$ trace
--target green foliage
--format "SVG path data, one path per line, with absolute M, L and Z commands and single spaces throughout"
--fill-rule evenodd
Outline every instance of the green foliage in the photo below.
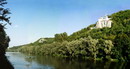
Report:
M 45 44 L 49 44 L 54 42 L 54 38 L 41 38 L 39 39 L 33 43 L 30 43 L 30 45 L 35 46 L 39 46 Z M 42 39 L 44 39 L 44 41 L 42 42 L 38 42 Z
M 19 48 L 19 52 L 20 51 L 24 53 L 32 54 L 43 55 L 51 55 L 55 56 L 70 57 L 78 57 L 76 58 L 89 57 L 94 59 L 98 58 L 98 56 L 102 53 L 106 53 L 101 55 L 104 56 L 102 55 L 111 56 L 111 50 L 113 46 L 112 41 L 108 40 L 102 40 L 103 42 L 103 44 L 100 44 L 101 41 L 100 41 L 96 39 L 94 39 L 89 36 L 90 37 L 84 38 L 83 38 L 76 40 L 68 42 L 69 41 L 64 41 L 61 43 L 57 42 L 49 44 L 45 44 L 40 46 L 23 46 Z M 101 49 L 102 51 L 102 52 L 100 51 Z M 105 56 L 104 58 L 106 58 Z
M 130 38 L 125 34 L 118 34 L 115 39 L 114 42 L 114 46 L 115 52 L 114 50 L 115 54 L 113 54 L 117 56 L 115 58 L 119 59 L 130 60 L 130 55 L 129 57 L 130 53 Z M 120 57 L 121 57 L 121 58 L 120 59 Z
M 63 42 L 63 41 L 67 40 L 67 36 L 68 36 L 66 32 L 59 34 L 55 34 L 55 41 L 59 42 Z
M 106 60 L 112 60 L 112 61 L 117 59 L 120 60 L 130 60 L 130 25 L 130 10 L 126 10 L 124 11 L 120 11 L 108 16 L 111 18 L 112 22 L 112 27 L 110 28 L 90 29 L 96 25 L 94 24 L 93 24 L 86 28 L 82 29 L 79 31 L 75 32 L 69 36 L 68 36 L 66 32 L 59 34 L 55 34 L 55 37 L 41 44 L 37 42 L 37 41 L 31 44 L 26 45 L 19 48 L 17 49 L 22 52 L 31 54 L 44 55 L 50 55 L 57 56 L 68 57 L 85 58 L 91 58 L 95 60 L 99 59 Z
M 12 47 L 6 50 L 9 52 L 18 52 L 20 47 L 23 47 L 21 46 L 16 46 Z
M 4 29 L 5 29 L 5 25 L 7 24 L 11 24 L 9 19 L 11 18 L 7 16 L 12 13 L 9 12 L 9 9 L 5 8 L 4 5 L 7 4 L 6 0 L 0 0 L 0 56 L 5 54 L 5 50 L 7 49 L 9 41 L 10 41 L 9 37 L 7 37 L 6 33 Z
M 98 46 L 98 52 L 99 52 L 98 56 L 99 58 L 108 59 L 108 57 L 110 57 L 112 53 L 112 49 L 114 46 L 111 40 L 106 40 L 100 39 L 97 46 Z
M 8 8 L 5 8 L 4 5 L 7 4 L 6 0 L 1 0 L 0 3 L 0 13 L 1 11 L 0 16 L 0 21 L 3 21 L 1 22 L 11 24 L 9 20 L 11 18 L 7 16 L 10 14 L 11 14 Z M 6 22 L 3 22 L 4 21 Z M 5 23 L 5 25 L 6 25 L 6 24 Z M 3 26 L 4 26 L 4 25 L 3 24 Z

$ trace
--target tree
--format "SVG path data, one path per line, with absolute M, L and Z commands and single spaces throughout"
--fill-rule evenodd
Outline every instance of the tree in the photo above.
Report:
M 99 41 L 97 45 L 98 47 L 98 53 L 99 51 L 98 56 L 100 58 L 107 59 L 111 58 L 110 57 L 112 52 L 111 53 L 113 46 L 114 48 L 114 46 L 111 40 L 107 40 L 99 39 Z M 108 58 L 108 57 L 109 57 L 109 58 Z
M 10 17 L 8 17 L 8 14 L 10 14 L 8 7 L 7 9 L 3 6 L 8 3 L 5 1 L 7 0 L 0 0 L 0 23 L 1 21 L 0 26 L 0 69 L 14 69 L 10 62 L 8 60 L 5 55 L 5 51 L 7 47 L 10 40 L 9 41 L 9 37 L 6 37 L 6 34 L 4 30 L 4 26 L 7 24 L 11 25 L 10 20 L 9 22 Z
M 8 8 L 4 8 L 4 5 L 7 4 L 6 0 L 0 0 L 0 21 L 3 21 L 1 22 L 5 21 L 5 23 L 3 26 L 7 25 L 6 24 L 7 23 L 11 25 L 10 20 L 9 21 L 10 17 L 8 17 L 8 14 L 11 14 L 9 9 Z M 1 24 L 3 24 L 2 22 Z
M 91 57 L 95 59 L 96 59 L 97 55 L 98 51 L 97 53 L 98 48 L 96 46 L 98 42 L 98 40 L 96 39 L 94 39 L 91 37 L 89 35 L 86 41 L 86 44 L 89 55 Z
M 118 34 L 115 39 L 114 42 L 115 44 L 114 45 L 116 50 L 114 51 L 117 51 L 118 54 L 114 54 L 116 55 L 116 58 L 120 59 L 126 59 L 130 60 L 130 51 L 129 53 L 130 49 L 130 38 L 125 34 Z M 120 58 L 120 57 L 121 57 L 122 58 Z
M 66 41 L 68 36 L 66 32 L 58 34 L 55 34 L 55 41 L 60 42 Z
M 9 22 L 10 17 L 8 17 L 8 14 L 12 14 L 9 12 L 9 9 L 4 7 L 5 4 L 7 4 L 6 0 L 0 0 L 0 22 L 1 20 L 0 27 L 0 53 L 2 56 L 5 52 L 6 47 L 7 48 L 9 40 L 10 41 L 9 37 L 7 37 L 5 32 L 4 29 L 6 27 L 3 27 L 7 24 L 11 25 L 10 20 Z

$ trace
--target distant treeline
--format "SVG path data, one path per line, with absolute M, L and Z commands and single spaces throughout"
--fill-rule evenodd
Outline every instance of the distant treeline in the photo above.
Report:
M 55 36 L 54 38 L 46 39 L 46 41 L 42 43 L 40 43 L 37 41 L 33 43 L 23 46 L 17 48 L 18 51 L 25 53 L 40 55 L 51 55 L 56 56 L 80 58 L 89 58 L 97 60 L 99 59 L 104 60 L 109 60 L 116 59 L 124 61 L 129 61 L 130 59 L 130 10 L 126 10 L 124 11 L 120 11 L 111 15 L 108 16 L 111 18 L 112 18 L 112 27 L 110 28 L 92 29 L 90 28 L 95 26 L 95 24 L 91 25 L 86 28 L 82 29 L 79 31 L 75 32 L 71 35 L 68 36 L 66 32 L 59 34 L 55 34 Z

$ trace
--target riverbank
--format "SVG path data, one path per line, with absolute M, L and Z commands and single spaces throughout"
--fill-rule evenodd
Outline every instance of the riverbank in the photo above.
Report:
M 129 63 L 125 62 L 118 62 L 102 61 L 96 61 L 88 60 L 84 61 L 84 60 L 73 59 L 69 60 L 71 59 L 62 58 L 47 56 L 41 56 L 37 55 L 33 56 L 34 55 L 29 55 L 25 54 L 27 55 L 17 52 L 7 52 L 6 56 L 7 56 L 10 62 L 14 65 L 15 69 L 124 69 L 122 68 L 128 69 L 129 65 L 130 67 Z
M 120 11 L 108 16 L 112 21 L 112 27 L 110 28 L 106 27 L 102 28 L 91 29 L 91 27 L 95 27 L 95 24 L 93 24 L 89 26 L 86 28 L 80 30 L 68 36 L 66 32 L 53 35 L 56 37 L 50 38 L 41 38 L 36 41 L 33 43 L 28 44 L 17 47 L 10 48 L 10 50 L 18 51 L 24 53 L 39 55 L 45 55 L 58 56 L 62 57 L 79 58 L 87 58 L 85 57 L 95 60 L 100 60 L 107 61 L 105 60 L 114 61 L 118 61 L 116 60 L 123 61 L 130 61 L 130 37 L 129 33 L 130 25 L 130 10 L 123 10 L 125 11 Z

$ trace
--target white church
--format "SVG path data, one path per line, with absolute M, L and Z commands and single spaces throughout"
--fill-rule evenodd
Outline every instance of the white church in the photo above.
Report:
M 112 19 L 107 17 L 109 16 L 104 16 L 99 18 L 97 24 L 96 22 L 96 26 L 91 28 L 92 29 L 97 28 L 101 28 L 106 27 L 111 28 L 112 21 L 109 19 Z

